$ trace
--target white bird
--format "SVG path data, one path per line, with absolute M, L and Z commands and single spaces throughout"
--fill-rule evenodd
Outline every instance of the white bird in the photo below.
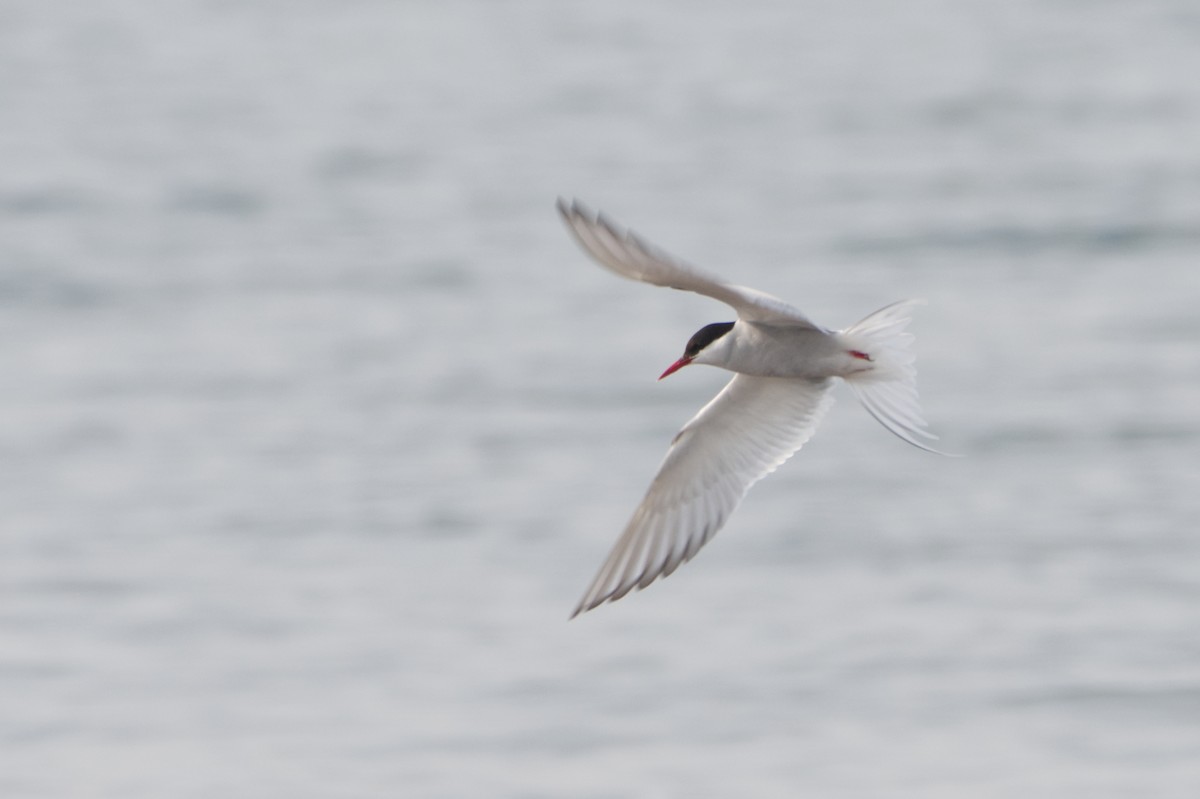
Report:
M 690 291 L 722 301 L 737 311 L 737 321 L 708 324 L 690 338 L 682 356 L 664 371 L 659 380 L 690 364 L 714 365 L 736 373 L 729 383 L 677 433 L 655 479 L 608 557 L 573 612 L 571 618 L 667 576 L 692 557 L 719 530 L 751 486 L 790 458 L 811 436 L 832 400 L 830 389 L 839 377 L 847 382 L 869 413 L 887 429 L 911 445 L 937 453 L 920 440 L 938 438 L 927 430 L 917 399 L 910 334 L 904 332 L 914 300 L 888 305 L 843 331 L 829 330 L 809 320 L 801 311 L 767 293 L 731 284 L 675 258 L 576 201 L 569 204 L 560 198 L 556 205 L 574 238 L 599 264 L 624 277 L 656 285 Z

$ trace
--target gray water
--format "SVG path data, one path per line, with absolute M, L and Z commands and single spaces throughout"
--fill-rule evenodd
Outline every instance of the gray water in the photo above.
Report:
M 0 8 L 0 796 L 17 797 L 1195 797 L 1200 791 L 1200 13 L 1188 0 L 1111 3 L 956 0 L 917 2 L 257 2 L 2 3 Z M 667 581 L 568 623 L 565 619 L 643 492 L 675 430 L 723 384 L 722 372 L 697 368 L 654 382 L 696 328 L 730 314 L 712 301 L 613 279 L 575 249 L 552 210 L 556 195 L 578 196 L 694 262 L 791 301 L 836 328 L 898 298 L 926 297 L 915 324 L 926 413 L 958 460 L 933 457 L 897 442 L 843 395 L 813 442 L 750 496 L 709 548 Z

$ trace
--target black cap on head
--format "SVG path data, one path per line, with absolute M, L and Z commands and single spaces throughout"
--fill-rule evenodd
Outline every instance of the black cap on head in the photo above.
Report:
M 692 359 L 713 342 L 729 332 L 734 326 L 734 322 L 721 322 L 707 325 L 695 333 L 688 342 L 686 346 L 684 356 Z

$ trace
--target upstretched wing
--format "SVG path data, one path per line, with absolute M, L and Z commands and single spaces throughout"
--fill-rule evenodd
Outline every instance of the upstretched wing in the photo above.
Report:
M 720 529 L 750 487 L 793 455 L 811 436 L 831 400 L 831 381 L 738 375 L 678 433 L 646 495 L 571 617 L 667 576 L 692 557 Z
M 557 203 L 558 210 L 578 243 L 599 263 L 621 276 L 655 285 L 690 291 L 719 300 L 733 307 L 744 320 L 825 330 L 811 321 L 799 310 L 779 299 L 754 289 L 733 285 L 677 259 L 646 241 L 636 234 L 615 224 L 601 214 L 595 213 L 578 201 L 568 203 L 560 198 Z

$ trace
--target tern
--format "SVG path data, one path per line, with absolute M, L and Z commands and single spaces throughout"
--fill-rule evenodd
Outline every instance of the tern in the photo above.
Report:
M 677 433 L 655 478 L 608 557 L 573 612 L 571 618 L 669 575 L 698 552 L 724 524 L 752 485 L 780 466 L 807 442 L 832 401 L 831 388 L 840 379 L 851 388 L 867 411 L 889 431 L 913 446 L 938 453 L 922 440 L 936 440 L 923 419 L 917 396 L 911 334 L 904 331 L 917 300 L 902 301 L 884 307 L 845 330 L 830 330 L 813 322 L 797 308 L 761 291 L 728 283 L 673 256 L 577 201 L 558 199 L 557 208 L 573 237 L 592 258 L 620 276 L 654 285 L 694 292 L 723 302 L 736 311 L 737 320 L 705 325 L 690 338 L 681 357 L 661 373 L 660 380 L 690 364 L 714 365 L 736 373 L 726 386 Z

